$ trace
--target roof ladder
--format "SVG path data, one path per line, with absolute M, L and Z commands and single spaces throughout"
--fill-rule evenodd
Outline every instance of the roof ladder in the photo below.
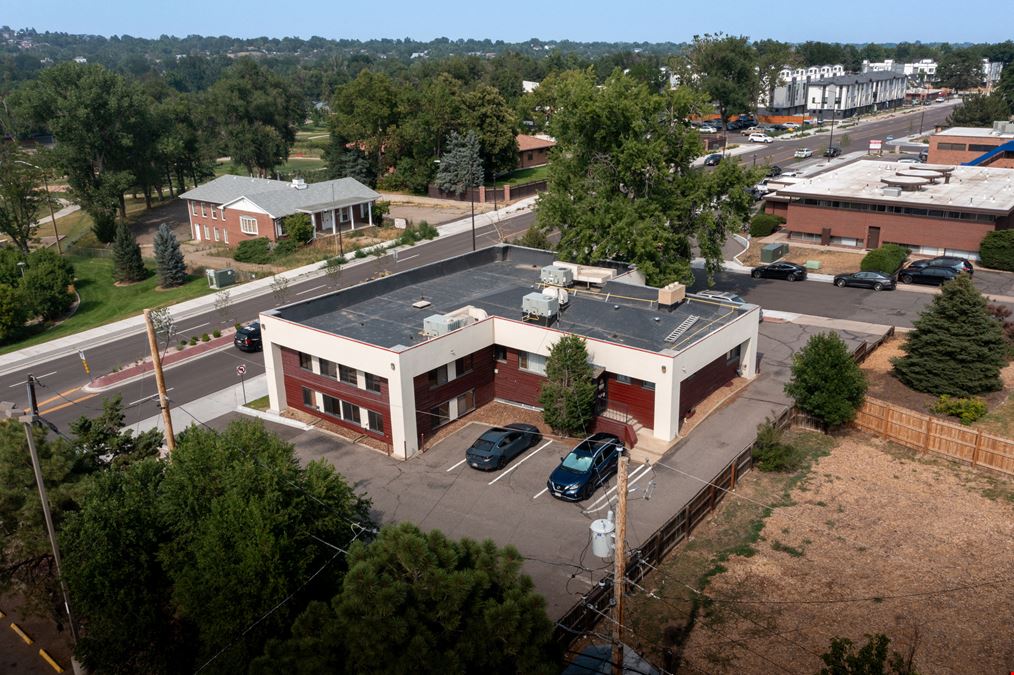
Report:
M 697 315 L 691 315 L 682 322 L 665 338 L 665 342 L 670 343 L 674 343 L 690 328 L 701 318 Z

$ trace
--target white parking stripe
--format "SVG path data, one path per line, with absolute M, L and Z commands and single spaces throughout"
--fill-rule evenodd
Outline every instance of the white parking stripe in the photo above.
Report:
M 613 486 L 603 495 L 585 509 L 583 511 L 586 513 L 596 510 L 604 506 L 611 494 L 616 491 L 617 486 Z M 642 464 L 630 473 L 628 477 L 628 485 L 630 485 L 646 473 L 651 466 L 647 464 Z
M 641 479 L 645 477 L 650 472 L 645 471 L 638 476 L 632 480 L 628 481 L 628 493 L 632 491 L 631 486 Z M 587 514 L 592 513 L 596 511 L 599 511 L 611 505 L 610 501 L 606 503 L 594 508 L 590 508 L 582 511 L 582 513 Z
M 509 474 L 530 458 L 545 448 L 553 442 L 549 440 L 536 450 L 527 455 L 513 466 L 493 480 L 489 481 L 488 485 L 491 485 Z
M 446 472 L 449 472 L 458 467 L 467 461 L 467 457 L 466 457 L 447 469 Z
M 547 492 L 548 490 L 548 485 L 547 487 L 540 491 L 538 494 L 534 495 L 533 499 L 536 499 Z
M 297 292 L 296 295 L 301 295 L 312 292 L 319 289 L 323 288 L 327 285 L 320 285 L 307 289 L 303 291 Z

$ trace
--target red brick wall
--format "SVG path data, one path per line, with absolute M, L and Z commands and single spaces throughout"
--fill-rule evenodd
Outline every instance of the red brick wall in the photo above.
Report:
M 233 246 L 244 240 L 260 237 L 267 237 L 273 241 L 277 239 L 273 220 L 269 215 L 236 210 L 227 208 L 224 212 L 225 221 L 218 217 L 220 213 L 216 205 L 204 203 L 205 215 L 201 216 L 201 209 L 202 203 L 187 199 L 187 205 L 191 228 L 191 235 L 196 238 L 195 226 L 200 224 L 201 228 L 200 240 L 205 241 L 204 226 L 208 227 L 209 236 L 206 240 L 214 242 L 214 229 L 219 228 L 219 243 L 225 243 L 222 231 L 228 230 L 228 245 Z M 243 233 L 240 228 L 240 216 L 253 217 L 258 221 L 258 235 L 252 235 Z M 197 212 L 195 216 L 193 205 L 195 205 Z M 214 211 L 215 218 L 211 218 Z
M 392 442 L 388 383 L 386 378 L 381 378 L 379 393 L 365 390 L 312 372 L 299 367 L 299 352 L 282 347 L 282 365 L 287 403 L 289 407 L 315 416 L 334 424 L 348 428 L 388 443 Z M 325 413 L 315 408 L 309 408 L 303 405 L 302 392 L 303 387 L 335 397 L 361 407 L 381 414 L 384 421 L 384 433 L 378 433 L 353 423 Z
M 613 373 L 608 373 L 607 391 L 608 408 L 629 414 L 645 427 L 654 429 L 654 405 L 655 391 L 642 386 L 639 380 L 632 380 L 629 384 L 618 381 Z
M 733 359 L 730 363 L 725 355 L 724 354 L 680 383 L 679 419 L 681 424 L 687 413 L 695 406 L 734 377 L 739 365 L 739 359 Z
M 966 147 L 971 144 L 980 145 L 998 146 L 1009 140 L 1004 138 L 948 136 L 930 136 L 927 162 L 942 164 L 961 164 L 972 160 L 987 152 L 978 150 L 940 150 L 938 146 L 942 143 L 964 144 Z M 994 163 L 989 166 L 998 166 Z
M 494 399 L 494 353 L 492 346 L 478 351 L 472 354 L 472 370 L 444 384 L 431 388 L 427 372 L 414 378 L 417 431 L 423 440 L 432 434 L 434 418 L 429 412 L 431 408 L 450 400 L 474 388 L 475 394 L 475 408 L 481 407 Z
M 507 349 L 506 362 L 500 360 L 494 364 L 497 370 L 495 381 L 495 397 L 504 400 L 535 406 L 539 406 L 539 395 L 544 377 L 535 373 L 521 370 L 519 366 L 519 358 L 517 350 Z
M 993 224 L 973 221 L 961 221 L 883 213 L 824 208 L 790 203 L 788 210 L 787 224 L 783 227 L 790 232 L 801 232 L 821 234 L 823 228 L 830 228 L 831 235 L 860 239 L 865 244 L 869 226 L 880 227 L 880 243 L 889 242 L 973 251 L 977 251 L 984 235 L 995 228 Z

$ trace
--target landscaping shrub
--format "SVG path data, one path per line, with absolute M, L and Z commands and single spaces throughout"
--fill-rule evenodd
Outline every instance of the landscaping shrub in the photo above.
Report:
M 793 398 L 798 408 L 829 426 L 836 427 L 851 421 L 863 402 L 867 386 L 865 375 L 856 363 L 844 341 L 835 333 L 828 332 L 811 336 L 806 345 L 794 355 L 790 380 L 785 386 L 785 392 Z
M 192 347 L 193 346 L 197 344 L 198 340 L 197 336 L 190 336 L 192 337 L 189 339 L 189 343 Z
M 515 241 L 518 245 L 541 250 L 553 250 L 553 246 L 549 239 L 543 230 L 533 225 L 526 230 L 524 234 Z
M 987 407 L 985 401 L 976 397 L 953 397 L 942 394 L 932 408 L 933 413 L 957 417 L 963 425 L 968 425 L 984 416 L 987 412 Z
M 439 232 L 435 226 L 431 225 L 425 220 L 422 220 L 419 225 L 417 231 L 420 238 L 428 240 L 433 239 L 439 236 Z
M 367 253 L 361 248 L 355 250 L 354 257 L 358 259 L 366 258 L 367 257 Z
M 238 322 L 234 323 L 234 327 L 237 331 L 238 330 L 243 327 L 243 324 Z
M 300 243 L 295 240 L 290 238 L 277 242 L 272 252 L 273 259 L 279 259 L 291 254 L 299 248 Z
M 900 268 L 907 258 L 910 252 L 906 247 L 888 243 L 868 252 L 864 257 L 860 265 L 861 271 L 876 271 L 888 274 L 893 274 Z
M 265 264 L 269 262 L 271 258 L 270 243 L 269 239 L 262 237 L 246 240 L 240 242 L 233 252 L 233 259 L 239 262 L 244 262 L 260 264 Z
M 750 226 L 750 235 L 753 237 L 763 237 L 771 234 L 781 225 L 785 223 L 785 219 L 783 217 L 771 214 L 762 213 L 758 213 L 751 219 Z
M 298 246 L 307 242 L 314 236 L 313 225 L 308 214 L 304 213 L 298 213 L 287 216 L 283 220 L 283 227 L 287 237 L 287 241 L 292 241 Z
M 212 335 L 215 339 L 221 337 L 221 331 L 217 328 L 213 330 Z
M 755 466 L 762 471 L 769 472 L 788 472 L 796 470 L 802 465 L 802 453 L 792 445 L 784 442 L 782 430 L 777 427 L 773 420 L 769 418 L 757 426 L 757 436 L 752 450 L 752 454 Z
M 983 266 L 1006 271 L 1014 271 L 1014 230 L 1007 229 L 992 231 L 986 234 L 980 245 L 980 261 Z
M 206 342 L 210 341 L 210 337 L 208 333 L 203 333 L 200 339 L 201 339 L 202 342 Z

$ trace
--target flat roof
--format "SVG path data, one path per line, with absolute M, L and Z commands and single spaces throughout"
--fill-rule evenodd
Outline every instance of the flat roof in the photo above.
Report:
M 949 184 L 940 181 L 922 186 L 915 190 L 904 190 L 897 196 L 883 194 L 884 179 L 894 179 L 898 173 L 931 167 L 927 165 L 861 160 L 777 190 L 777 195 L 784 197 L 806 197 L 820 199 L 849 199 L 877 203 L 932 206 L 944 209 L 983 212 L 1007 216 L 1014 208 L 1014 171 L 1007 169 L 953 165 Z
M 425 317 L 435 314 L 446 314 L 470 305 L 486 311 L 487 315 L 522 321 L 522 297 L 539 289 L 541 267 L 554 263 L 554 253 L 507 245 L 497 245 L 293 304 L 268 312 L 282 319 L 355 340 L 398 351 L 426 342 L 428 338 L 421 334 Z M 657 306 L 657 288 L 610 280 L 599 290 L 570 289 L 570 302 L 550 328 L 654 352 L 679 351 L 754 308 L 690 298 L 670 311 Z M 691 315 L 699 318 L 673 343 L 666 338 Z M 412 306 L 423 299 L 432 304 L 421 309 Z
M 1014 133 L 1001 133 L 990 127 L 952 127 L 933 134 L 935 136 L 949 136 L 983 138 L 1014 139 Z

